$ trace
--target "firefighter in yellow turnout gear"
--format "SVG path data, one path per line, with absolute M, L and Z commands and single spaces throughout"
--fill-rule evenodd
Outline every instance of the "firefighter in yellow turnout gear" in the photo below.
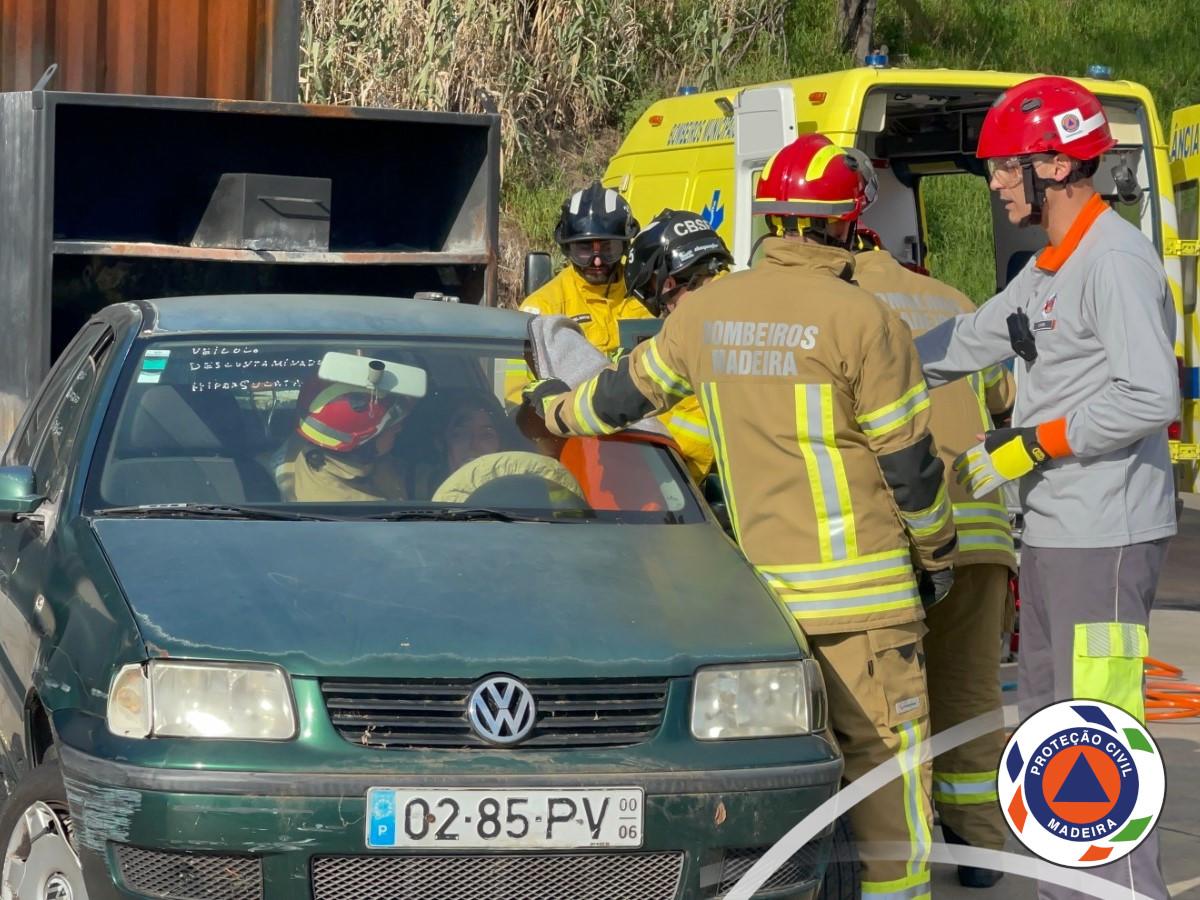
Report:
M 623 281 L 620 277 L 620 266 L 616 267 L 618 279 L 611 284 L 591 284 L 572 266 L 567 266 L 551 280 L 526 298 L 520 307 L 522 311 L 538 314 L 568 316 L 578 323 L 589 342 L 607 354 L 614 354 L 620 347 L 618 322 L 623 319 L 648 319 L 654 317 L 637 299 L 625 295 Z M 522 366 L 519 374 L 528 379 L 528 370 Z
M 553 235 L 570 263 L 552 279 L 527 297 L 519 310 L 540 315 L 566 315 L 578 324 L 591 345 L 614 358 L 621 352 L 619 322 L 628 319 L 651 319 L 657 315 L 627 289 L 621 259 L 639 228 L 626 201 L 615 191 L 596 183 L 575 193 L 565 200 Z M 712 453 L 707 428 L 697 406 L 684 405 L 662 419 L 678 446 L 692 476 L 699 481 L 712 467 Z M 506 375 L 506 396 L 513 403 L 519 402 L 522 388 L 532 380 L 532 374 L 520 360 L 512 360 Z
M 947 598 L 927 612 L 925 642 L 933 734 L 1003 707 L 999 679 L 1002 623 L 1009 598 L 1009 577 L 1017 568 L 1008 513 L 997 491 L 976 500 L 952 478 L 947 480 L 958 536 L 958 557 L 953 588 Z M 933 796 L 947 841 L 991 849 L 1003 849 L 1007 834 L 996 790 L 997 767 L 1006 739 L 1000 729 L 936 757 L 933 761 Z M 931 391 L 931 429 L 948 473 L 956 456 L 978 443 L 978 435 L 993 429 L 992 415 L 1010 409 L 1014 396 L 1013 379 L 1005 368 L 998 366 Z M 965 295 L 933 278 L 908 270 L 880 247 L 856 254 L 855 282 L 875 294 L 904 319 L 916 336 L 961 313 L 976 309 Z M 960 865 L 958 878 L 964 886 L 989 887 L 1001 877 L 1000 872 Z
M 553 237 L 570 263 L 552 279 L 529 295 L 519 309 L 537 315 L 566 315 L 576 322 L 589 342 L 606 354 L 614 355 L 620 349 L 619 321 L 623 319 L 646 319 L 654 316 L 639 300 L 626 294 L 621 261 L 639 226 L 626 201 L 614 190 L 594 183 L 587 188 L 575 192 L 564 201 Z M 519 361 L 514 360 L 508 373 L 506 393 L 511 401 L 519 403 L 521 390 L 532 378 L 532 373 Z
M 950 590 L 956 542 L 944 474 L 929 431 L 929 398 L 908 327 L 877 298 L 851 283 L 855 260 L 849 249 L 854 219 L 868 201 L 857 159 L 818 135 L 806 135 L 776 154 L 762 174 L 753 210 L 767 216 L 772 233 L 759 264 L 703 286 L 668 317 L 660 334 L 573 391 L 554 379 L 531 384 L 525 397 L 556 434 L 607 434 L 695 394 L 706 416 L 735 531 L 741 548 L 801 624 L 826 681 L 832 727 L 845 757 L 845 778 L 850 782 L 897 756 L 910 770 L 858 804 L 849 813 L 863 856 L 863 896 L 871 900 L 929 897 L 930 804 L 930 766 L 918 764 L 929 718 L 923 647 L 923 601 L 936 602 Z M 884 859 L 869 852 L 872 842 L 900 842 L 909 848 L 904 859 Z

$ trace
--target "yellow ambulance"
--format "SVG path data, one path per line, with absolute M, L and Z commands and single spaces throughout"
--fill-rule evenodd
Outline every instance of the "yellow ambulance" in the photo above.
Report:
M 747 265 L 762 225 L 748 214 L 756 180 L 768 157 L 799 134 L 821 131 L 843 146 L 856 146 L 878 162 L 879 197 L 863 220 L 902 261 L 924 266 L 929 235 L 923 195 L 936 179 L 975 176 L 979 191 L 987 194 L 983 164 L 974 154 L 982 121 L 991 103 L 1003 90 L 1032 76 L 1018 73 L 893 68 L 877 57 L 873 66 L 703 94 L 689 91 L 658 101 L 642 115 L 611 160 L 603 180 L 620 191 L 643 223 L 667 206 L 700 211 L 731 246 L 737 265 Z M 1141 84 L 1095 77 L 1078 79 L 1102 100 L 1118 145 L 1105 156 L 1096 177 L 1097 187 L 1119 213 L 1138 226 L 1163 255 L 1178 314 L 1176 353 L 1186 390 L 1180 421 L 1171 428 L 1181 490 L 1197 490 L 1197 427 L 1200 417 L 1196 386 L 1200 333 L 1196 320 L 1197 183 L 1200 179 L 1200 105 L 1178 113 L 1172 158 L 1150 93 Z M 1005 284 L 1045 242 L 1043 231 L 1013 227 L 991 194 L 989 230 L 997 290 Z M 1179 184 L 1183 215 L 1177 215 L 1174 185 Z

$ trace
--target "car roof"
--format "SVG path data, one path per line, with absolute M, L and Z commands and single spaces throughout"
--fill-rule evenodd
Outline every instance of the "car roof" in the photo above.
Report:
M 138 302 L 143 312 L 143 334 L 153 336 L 205 333 L 309 333 L 327 335 L 391 334 L 409 336 L 440 336 L 471 339 L 525 340 L 529 315 L 512 310 L 433 300 L 416 300 L 387 297 L 319 294 L 226 294 L 152 299 Z

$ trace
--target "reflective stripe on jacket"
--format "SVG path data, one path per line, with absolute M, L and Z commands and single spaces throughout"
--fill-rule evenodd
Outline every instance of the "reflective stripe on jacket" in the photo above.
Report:
M 713 469 L 714 457 L 710 431 L 705 413 L 694 395 L 681 401 L 661 418 L 679 447 L 682 455 L 694 480 L 699 482 Z
M 952 467 L 955 457 L 980 441 L 978 435 L 994 428 L 992 416 L 1010 408 L 1016 392 L 1011 374 L 1000 365 L 932 390 L 931 427 L 944 465 L 959 539 L 959 565 L 993 563 L 1017 569 L 1009 514 L 997 491 L 977 501 L 955 481 Z M 959 314 L 973 312 L 975 307 L 965 295 L 942 282 L 907 269 L 885 251 L 875 250 L 857 254 L 855 281 L 887 303 L 909 326 L 916 336 Z

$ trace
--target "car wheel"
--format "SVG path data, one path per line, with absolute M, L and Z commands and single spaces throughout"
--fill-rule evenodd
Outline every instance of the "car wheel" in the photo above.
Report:
M 835 822 L 829 860 L 818 896 L 818 900 L 858 900 L 861 894 L 860 867 L 856 843 L 847 816 L 843 815 Z
M 0 879 L 0 900 L 88 900 L 81 864 L 73 845 L 72 825 L 60 768 L 52 750 L 43 762 L 18 783 L 0 815 L 0 846 L 6 847 Z

